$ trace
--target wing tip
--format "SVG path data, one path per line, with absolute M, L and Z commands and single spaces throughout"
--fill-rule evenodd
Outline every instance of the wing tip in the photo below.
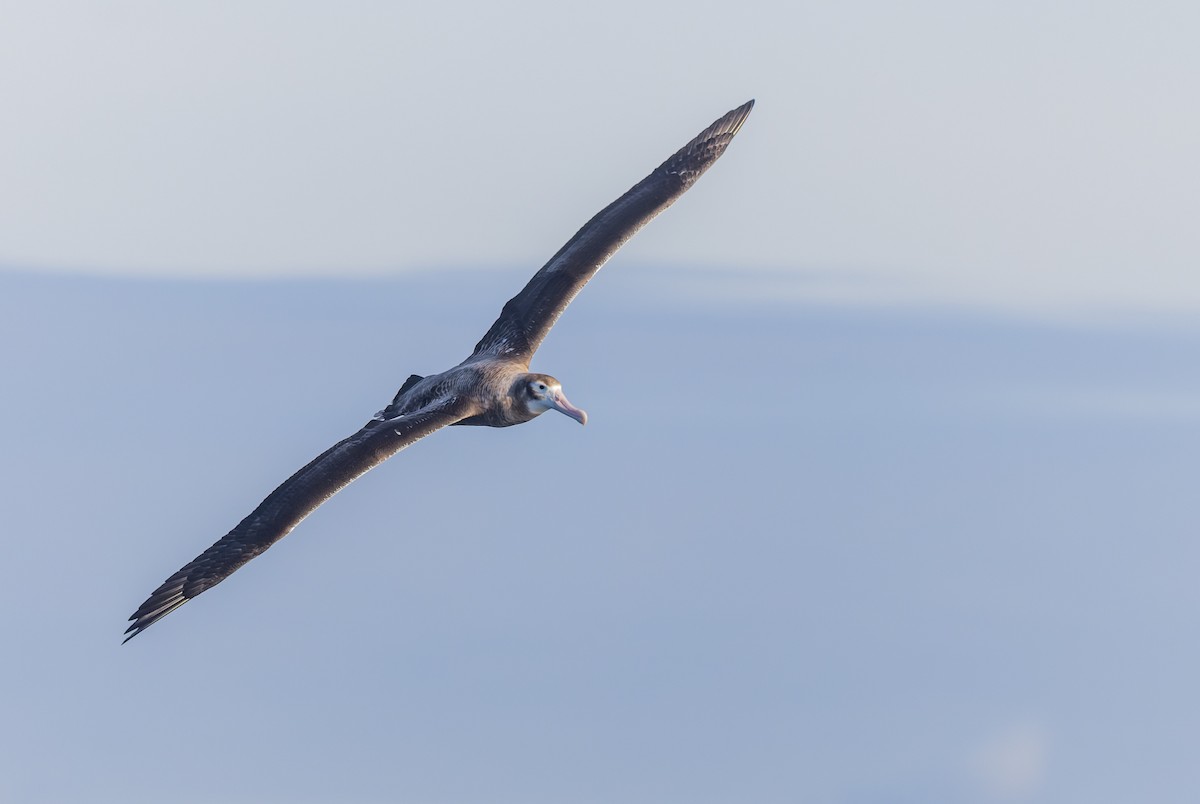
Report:
M 181 596 L 151 612 L 146 614 L 134 614 L 129 618 L 132 623 L 125 631 L 126 636 L 122 643 L 124 644 L 187 602 L 188 598 Z
M 685 189 L 721 156 L 745 122 L 755 104 L 755 100 L 751 99 L 720 117 L 660 166 L 660 170 L 669 174 L 676 174 L 684 177 Z
M 755 105 L 756 99 L 752 98 L 743 104 L 727 113 L 718 123 L 725 121 L 728 127 L 728 131 L 722 132 L 731 135 L 736 134 L 750 114 Z
M 701 133 L 693 140 L 693 144 L 701 144 L 720 137 L 725 137 L 729 139 L 736 135 L 748 117 L 755 104 L 755 99 L 750 99 L 745 103 L 726 113 Z
M 160 586 L 128 619 L 132 623 L 125 631 L 126 636 L 122 643 L 124 644 L 143 631 L 187 602 L 190 598 L 184 591 L 185 576 L 177 574 Z

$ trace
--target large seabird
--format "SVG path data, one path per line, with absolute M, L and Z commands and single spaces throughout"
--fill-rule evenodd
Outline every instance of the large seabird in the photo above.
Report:
M 529 361 L 563 310 L 603 264 L 641 228 L 684 193 L 721 156 L 755 104 L 751 100 L 717 120 L 635 186 L 587 222 L 503 308 L 501 314 L 467 359 L 445 372 L 425 377 L 410 375 L 390 403 L 357 432 L 334 445 L 290 477 L 226 535 L 170 577 L 131 615 L 126 641 L 222 580 L 286 535 L 311 512 L 354 479 L 411 444 L 450 424 L 504 427 L 524 423 L 549 410 L 556 410 L 585 425 L 588 415 L 568 401 L 558 380 L 548 375 L 529 371 Z

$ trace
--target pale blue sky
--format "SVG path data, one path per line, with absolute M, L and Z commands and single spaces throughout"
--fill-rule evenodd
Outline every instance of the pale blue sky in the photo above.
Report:
M 1039 311 L 1195 309 L 1200 303 L 1200 239 L 1196 226 L 1200 113 L 1194 101 L 1200 6 L 1186 2 L 645 3 L 616 0 L 599 7 L 547 2 L 504 4 L 229 2 L 8 3 L 0 30 L 0 92 L 6 108 L 0 143 L 0 264 L 152 276 L 359 276 L 450 266 L 538 265 L 581 223 L 709 121 L 751 96 L 760 101 L 730 164 L 708 176 L 704 190 L 629 246 L 640 259 L 774 269 L 783 291 L 811 298 L 958 301 Z M 838 277 L 811 288 L 802 278 L 833 269 Z
M 585 429 L 560 416 L 505 430 L 454 427 L 414 446 L 337 495 L 264 556 L 123 647 L 124 619 L 157 583 L 231 527 L 281 479 L 370 416 L 409 372 L 436 368 L 467 352 L 519 276 L 480 278 L 465 297 L 457 275 L 335 282 L 206 283 L 0 276 L 0 360 L 9 383 L 0 401 L 7 500 L 0 513 L 8 569 L 0 600 L 8 661 L 1 663 L 0 800 L 18 802 L 311 802 L 621 802 L 921 802 L 1193 802 L 1196 791 L 1197 564 L 1193 484 L 1198 469 L 1196 334 L 1050 326 L 948 311 L 720 302 L 660 303 L 673 272 L 617 258 L 573 305 L 540 352 L 537 367 L 557 373 L 592 418 Z
M 8 658 L 0 664 L 0 802 L 571 804 L 897 804 L 1192 804 L 1200 787 L 1193 747 L 1200 714 L 1194 486 L 1200 449 L 1196 270 L 1197 6 L 1180 3 L 527 4 L 498 6 L 368 3 L 44 3 L 0 3 L 0 339 L 4 578 L 0 611 Z M 509 429 L 451 428 L 401 454 L 332 499 L 268 554 L 122 648 L 125 617 L 165 577 L 229 529 L 283 478 L 376 412 L 408 374 L 440 370 L 463 358 L 508 298 L 579 225 L 720 114 L 752 96 L 759 104 L 724 159 L 683 199 L 630 243 L 572 305 L 535 359 L 591 417 L 585 429 L 560 416 Z

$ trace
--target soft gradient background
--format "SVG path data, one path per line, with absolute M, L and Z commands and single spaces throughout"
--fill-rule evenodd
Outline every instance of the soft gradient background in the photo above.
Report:
M 0 3 L 0 411 L 5 662 L 0 663 L 0 802 L 335 802 L 476 803 L 827 802 L 831 804 L 1194 801 L 1200 792 L 1195 496 L 1200 430 L 1197 162 L 1200 7 L 1186 3 L 484 4 Z M 229 529 L 285 476 L 380 409 L 408 374 L 440 370 L 463 358 L 509 296 L 583 222 L 724 111 L 754 96 L 760 103 L 726 156 L 679 204 L 632 241 L 575 302 L 536 358 L 593 417 L 585 429 L 558 415 L 507 431 L 453 428 L 417 445 L 335 497 L 271 552 L 123 648 L 123 620 L 161 580 Z

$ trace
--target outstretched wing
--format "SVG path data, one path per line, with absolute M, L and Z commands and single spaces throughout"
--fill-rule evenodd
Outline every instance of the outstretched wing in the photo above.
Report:
M 226 535 L 166 580 L 133 614 L 126 642 L 189 600 L 217 584 L 286 535 L 312 511 L 355 479 L 399 451 L 441 428 L 467 417 L 475 412 L 470 403 L 451 397 L 439 401 L 411 414 L 383 421 L 373 420 L 357 432 L 336 444 L 298 471 L 266 497 L 255 510 Z
M 575 296 L 607 260 L 633 235 L 686 191 L 722 154 L 749 114 L 754 104 L 752 100 L 720 118 L 649 175 L 585 224 L 503 309 L 500 316 L 476 347 L 474 354 L 528 359 L 537 349 L 557 319 Z

